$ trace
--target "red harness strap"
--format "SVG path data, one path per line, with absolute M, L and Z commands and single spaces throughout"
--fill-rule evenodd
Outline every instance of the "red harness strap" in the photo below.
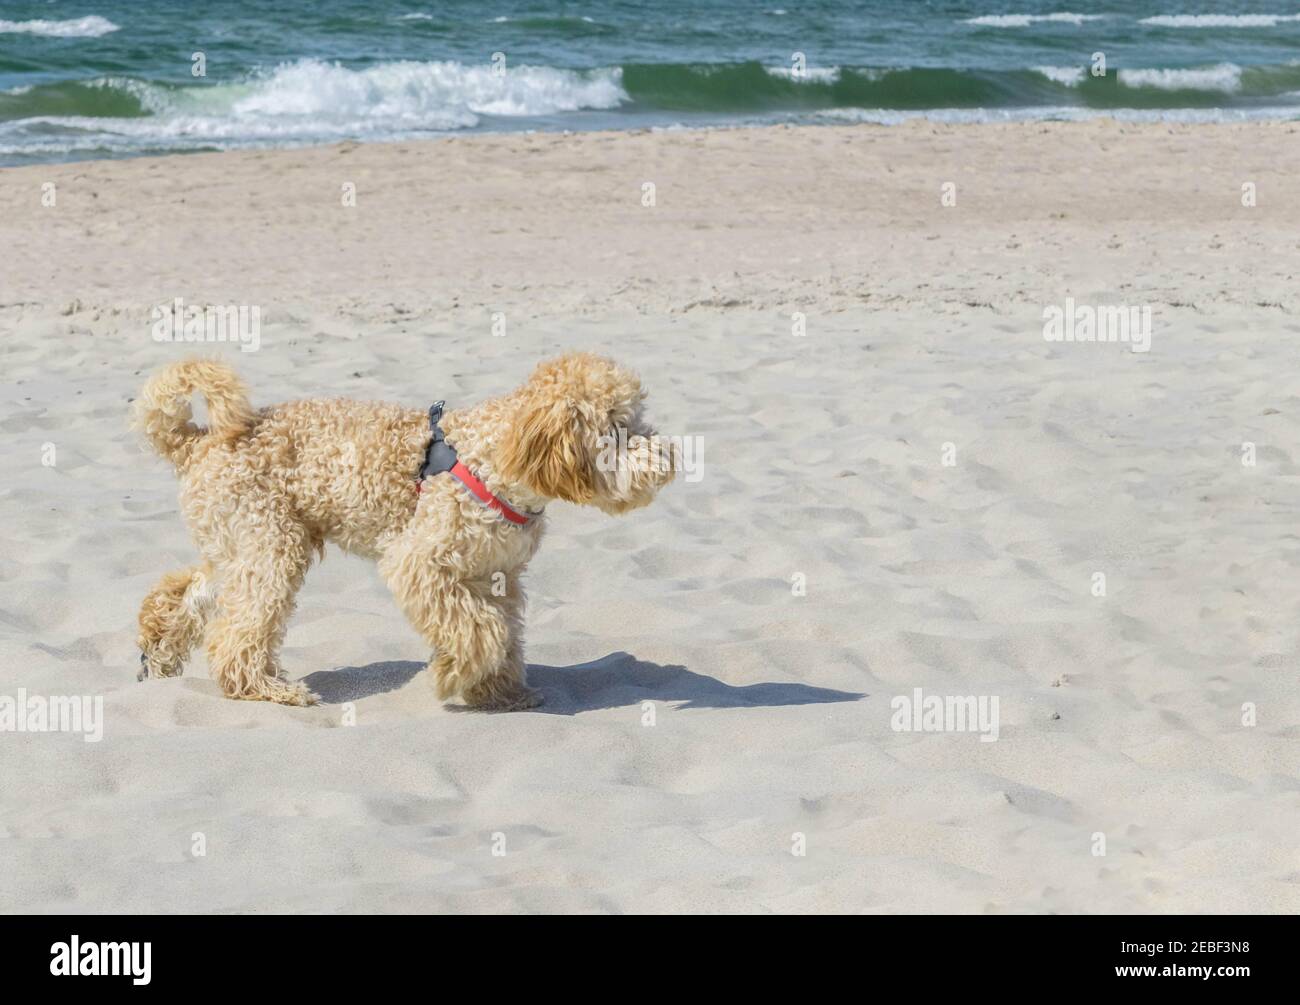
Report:
M 464 464 L 458 460 L 448 473 L 459 481 L 482 503 L 489 508 L 497 511 L 509 521 L 520 526 L 526 525 L 531 517 L 520 514 L 488 490 L 486 486 L 470 472 Z
M 498 512 L 506 519 L 515 525 L 524 526 L 530 522 L 531 517 L 516 511 L 494 494 L 458 460 L 448 473 L 455 478 L 477 499 L 485 506 Z M 422 492 L 422 482 L 416 482 L 415 486 L 417 493 Z

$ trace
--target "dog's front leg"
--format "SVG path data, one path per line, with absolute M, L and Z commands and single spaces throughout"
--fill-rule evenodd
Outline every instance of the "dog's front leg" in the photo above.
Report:
M 499 632 L 504 632 L 503 655 L 495 665 L 486 662 L 481 665 L 487 672 L 479 674 L 473 682 L 459 691 L 468 706 L 490 710 L 519 710 L 537 706 L 543 701 L 539 692 L 526 686 L 526 670 L 522 640 L 524 599 L 518 574 L 506 574 L 505 592 L 500 596 L 494 588 L 486 605 L 490 610 L 486 620 L 491 624 L 490 635 L 495 639 Z M 454 658 L 446 669 L 453 674 L 464 674 L 467 667 L 456 667 Z
M 491 595 L 489 583 L 467 579 L 449 584 L 443 592 L 432 637 L 436 653 L 431 665 L 439 698 L 446 699 L 458 694 L 468 706 L 485 710 L 514 710 L 535 706 L 541 700 L 536 693 L 526 687 L 521 645 L 517 644 L 517 623 L 505 598 Z
M 491 596 L 486 584 L 471 581 L 450 583 L 442 592 L 432 611 L 433 629 L 428 636 L 437 652 L 430 665 L 440 699 L 459 695 L 467 706 L 484 710 L 508 711 L 535 707 L 541 700 L 539 693 L 526 686 L 525 671 L 517 610 L 506 598 Z
M 429 665 L 440 700 L 460 696 L 467 706 L 484 710 L 505 711 L 524 709 L 540 704 L 540 694 L 526 686 L 521 636 L 523 599 L 516 575 L 508 576 L 503 595 L 494 595 L 492 578 L 468 578 L 406 549 L 399 542 L 382 557 L 379 568 L 405 615 L 436 652 Z

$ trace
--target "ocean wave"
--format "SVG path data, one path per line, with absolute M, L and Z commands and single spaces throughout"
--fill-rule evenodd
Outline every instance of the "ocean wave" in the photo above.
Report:
M 1036 23 L 1066 23 L 1078 26 L 1088 21 L 1102 19 L 1105 15 L 1078 14 L 1069 12 L 1059 12 L 1039 15 L 1026 14 L 987 15 L 964 19 L 962 23 L 985 27 L 1027 27 Z
M 1300 66 L 1285 64 L 1243 67 L 1230 63 L 1188 68 L 1127 68 L 1094 78 L 1086 65 L 1028 67 L 1021 70 L 925 67 L 810 67 L 805 76 L 796 77 L 790 68 L 749 62 L 724 64 L 628 64 L 622 68 L 621 84 L 631 100 L 629 111 L 675 111 L 711 114 L 756 114 L 842 108 L 917 110 L 942 108 L 1034 107 L 1062 102 L 1097 108 L 1208 106 L 1239 99 L 1274 104 L 1300 84 Z
M 1234 28 L 1273 27 L 1281 23 L 1292 22 L 1300 22 L 1300 15 L 1242 14 L 1229 15 L 1221 14 L 1210 14 L 1188 15 L 1162 15 L 1149 17 L 1139 20 L 1140 24 L 1162 27 L 1183 28 L 1208 28 L 1225 27 Z
M 450 129 L 476 126 L 482 116 L 528 119 L 584 111 L 639 113 L 687 112 L 709 115 L 755 114 L 851 107 L 896 109 L 1014 107 L 1070 102 L 1092 107 L 1204 106 L 1229 100 L 1273 104 L 1300 86 L 1300 64 L 1241 66 L 1230 62 L 1183 68 L 1126 67 L 1095 78 L 1085 66 L 1046 65 L 1015 70 L 914 67 L 810 67 L 798 77 L 789 66 L 766 66 L 757 62 L 705 64 L 639 64 L 583 70 L 523 65 L 499 73 L 489 64 L 400 61 L 353 69 L 336 63 L 304 60 L 277 66 L 232 83 L 173 84 L 116 76 L 29 85 L 0 94 L 0 121 L 67 116 L 113 119 L 157 119 L 160 127 L 213 135 L 235 135 L 242 130 L 284 132 Z
M 12 21 L 0 19 L 0 34 L 23 33 L 46 37 L 66 38 L 71 37 L 98 37 L 119 30 L 119 26 L 106 18 L 96 15 L 91 15 L 81 18 L 58 21 L 44 20 Z
M 467 65 L 455 62 L 392 62 L 357 70 L 311 59 L 280 66 L 272 74 L 244 85 L 250 89 L 231 105 L 233 115 L 275 118 L 299 116 L 356 119 L 366 116 L 419 123 L 426 116 L 458 115 L 533 116 L 581 110 L 614 108 L 625 99 L 617 69 L 583 72 L 547 67 L 517 66 L 502 74 L 489 65 Z
M 299 145 L 346 140 L 397 140 L 478 128 L 649 125 L 686 121 L 697 123 L 831 120 L 893 121 L 916 115 L 959 121 L 993 121 L 1136 113 L 1175 118 L 1184 111 L 1231 120 L 1238 111 L 1263 118 L 1300 118 L 1300 65 L 1289 63 L 1245 67 L 1232 63 L 1176 68 L 1125 68 L 1094 78 L 1086 64 L 1015 69 L 959 69 L 936 67 L 816 67 L 796 78 L 789 67 L 758 63 L 645 63 L 585 70 L 523 65 L 499 74 L 488 64 L 400 61 L 355 68 L 310 59 L 278 65 L 229 83 L 146 81 L 122 75 L 27 84 L 0 93 L 0 152 L 60 150 L 68 154 L 100 150 L 135 152 Z
M 500 76 L 489 66 L 468 66 L 453 62 L 393 62 L 355 70 L 331 63 L 305 60 L 280 66 L 237 83 L 213 85 L 174 85 L 117 77 L 39 85 L 0 94 L 0 124 L 11 138 L 23 133 L 36 145 L 56 133 L 67 133 L 69 146 L 91 143 L 150 149 L 161 145 L 181 149 L 324 142 L 345 138 L 393 138 L 476 127 L 483 116 L 530 117 L 589 109 L 610 109 L 627 100 L 616 69 L 584 72 L 544 67 L 519 66 Z

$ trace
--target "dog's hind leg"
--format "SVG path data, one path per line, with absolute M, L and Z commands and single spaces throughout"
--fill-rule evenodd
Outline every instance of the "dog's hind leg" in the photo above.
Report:
M 208 655 L 212 674 L 229 698 L 270 701 L 290 705 L 312 705 L 319 699 L 302 685 L 289 682 L 281 676 L 277 654 L 294 607 L 294 596 L 301 585 L 316 547 L 303 527 L 287 521 L 279 523 L 273 540 L 268 540 L 266 527 L 259 528 L 259 536 L 240 552 L 238 560 L 223 565 L 218 619 L 208 631 Z
M 141 666 L 137 679 L 172 677 L 182 673 L 184 663 L 201 639 L 215 600 L 212 568 L 205 564 L 166 574 L 159 583 L 146 597 L 140 609 L 138 642 Z

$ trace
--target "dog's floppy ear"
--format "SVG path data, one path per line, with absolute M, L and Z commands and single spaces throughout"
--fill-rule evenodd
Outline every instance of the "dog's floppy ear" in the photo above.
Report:
M 578 404 L 570 399 L 553 400 L 522 407 L 518 418 L 508 429 L 499 458 L 501 473 L 505 478 L 525 483 L 540 495 L 576 503 L 590 502 L 596 490 L 585 424 Z

